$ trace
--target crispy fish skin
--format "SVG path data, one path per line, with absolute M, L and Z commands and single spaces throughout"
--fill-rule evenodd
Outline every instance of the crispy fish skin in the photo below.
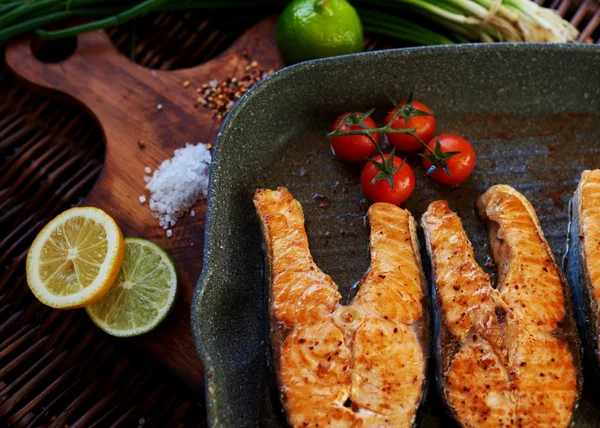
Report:
M 339 305 L 340 295 L 334 282 L 316 266 L 310 254 L 301 206 L 286 189 L 281 187 L 276 190 L 257 189 L 254 201 L 263 229 L 270 269 L 270 301 L 271 341 L 282 401 L 290 424 L 295 427 L 337 426 L 342 427 L 377 426 L 410 426 L 415 424 L 418 409 L 423 399 L 426 385 L 428 344 L 427 311 L 425 306 L 427 289 L 422 272 L 416 234 L 416 224 L 410 213 L 390 204 L 374 204 L 369 211 L 371 230 L 370 246 L 372 258 L 370 269 L 362 280 L 360 290 L 350 306 Z
M 578 186 L 570 206 L 570 240 L 568 250 L 566 272 L 572 292 L 577 322 L 585 349 L 587 362 L 595 384 L 600 386 L 600 344 L 598 340 L 600 333 L 600 188 L 600 170 L 588 170 L 583 172 Z
M 498 267 L 498 288 L 493 288 L 489 277 L 476 263 L 472 247 L 456 214 L 451 211 L 444 200 L 431 203 L 422 220 L 428 251 L 432 260 L 435 321 L 435 342 L 439 385 L 443 396 L 456 420 L 465 427 L 493 426 L 554 427 L 569 426 L 581 387 L 581 376 L 578 340 L 574 329 L 567 285 L 546 241 L 532 206 L 524 197 L 509 186 L 497 185 L 489 189 L 477 202 L 478 213 L 487 225 L 492 253 Z

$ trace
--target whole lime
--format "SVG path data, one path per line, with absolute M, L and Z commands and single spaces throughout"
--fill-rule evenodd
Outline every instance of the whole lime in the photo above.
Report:
M 293 0 L 287 6 L 280 17 L 277 27 L 277 44 L 284 60 L 288 63 L 294 63 L 313 59 L 360 52 L 363 47 L 363 31 L 361 22 L 355 9 L 345 0 Z

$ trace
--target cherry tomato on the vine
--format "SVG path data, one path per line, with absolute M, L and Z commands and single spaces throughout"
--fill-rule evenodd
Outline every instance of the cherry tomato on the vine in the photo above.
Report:
M 413 192 L 415 185 L 415 177 L 411 167 L 400 158 L 394 156 L 392 162 L 394 168 L 399 168 L 393 175 L 393 180 L 394 185 L 392 189 L 387 179 L 383 179 L 373 184 L 371 183 L 380 171 L 376 166 L 369 162 L 363 168 L 360 179 L 361 187 L 366 197 L 373 202 L 388 202 L 396 205 L 400 205 L 406 201 Z M 380 155 L 373 158 L 375 162 L 380 163 L 383 161 Z M 385 159 L 388 160 L 390 155 L 385 153 Z
M 476 157 L 475 152 L 472 146 L 468 141 L 457 135 L 453 134 L 442 134 L 435 138 L 431 139 L 427 145 L 431 150 L 435 151 L 436 147 L 436 139 L 439 139 L 439 146 L 441 153 L 456 152 L 460 152 L 445 160 L 447 166 L 450 173 L 449 176 L 439 165 L 429 176 L 439 182 L 451 185 L 459 184 L 468 178 L 471 174 L 474 168 L 476 161 Z M 433 164 L 430 160 L 423 158 L 423 165 L 425 170 L 429 170 Z M 425 155 L 431 152 L 424 151 Z
M 413 116 L 409 118 L 408 125 L 405 120 L 401 115 L 394 120 L 392 124 L 392 129 L 403 129 L 416 128 L 415 135 L 425 142 L 427 142 L 434 136 L 436 123 L 433 116 Z M 387 136 L 390 143 L 397 147 L 398 150 L 405 152 L 411 152 L 418 151 L 424 147 L 419 141 L 409 134 L 398 134 L 388 133 Z M 432 115 L 432 111 L 425 105 L 418 101 L 412 101 L 412 108 L 423 111 Z M 385 121 L 386 124 L 392 120 L 398 109 L 394 109 L 387 114 Z M 399 104 L 402 107 L 406 106 L 407 102 L 403 102 Z
M 349 135 L 345 136 L 335 137 L 331 139 L 331 145 L 333 150 L 337 156 L 344 160 L 352 162 L 358 162 L 363 161 L 375 152 L 376 148 L 372 142 L 367 136 L 359 135 Z M 353 130 L 360 130 L 364 128 L 357 125 L 351 125 L 343 124 L 340 129 L 344 131 Z M 363 119 L 363 123 L 370 128 L 376 128 L 375 122 L 369 117 Z M 336 130 L 341 120 L 351 113 L 348 112 L 338 118 L 332 127 L 332 131 Z M 379 141 L 379 134 L 371 134 L 371 136 L 377 144 Z M 355 113 L 362 115 L 361 111 Z

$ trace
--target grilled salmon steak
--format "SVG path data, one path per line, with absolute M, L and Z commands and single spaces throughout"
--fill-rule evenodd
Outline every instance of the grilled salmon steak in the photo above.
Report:
M 422 223 L 432 264 L 435 335 L 434 340 L 437 376 L 441 393 L 455 419 L 464 427 L 505 426 L 532 427 L 564 427 L 569 425 L 581 388 L 579 345 L 571 312 L 568 288 L 544 235 L 534 210 L 526 198 L 508 185 L 492 186 L 478 201 L 477 208 L 480 216 L 487 225 L 491 250 L 497 267 L 497 288 L 493 287 L 489 277 L 476 262 L 472 246 L 457 215 L 452 212 L 445 201 L 432 202 L 423 216 Z
M 416 233 L 416 223 L 408 211 L 387 203 L 376 203 L 369 208 L 371 261 L 369 270 L 362 279 L 359 291 L 350 306 L 340 305 L 341 296 L 335 283 L 315 265 L 310 253 L 301 206 L 284 187 L 276 190 L 258 189 L 253 200 L 262 224 L 270 269 L 270 296 L 271 346 L 282 404 L 290 424 L 295 427 L 344 427 L 373 426 L 407 427 L 415 424 L 418 409 L 423 399 L 426 383 L 428 344 L 428 330 L 426 300 L 427 288 L 423 277 Z
M 570 207 L 571 220 L 570 225 L 570 239 L 567 257 L 568 262 L 566 271 L 572 291 L 577 322 L 583 342 L 589 368 L 596 387 L 600 386 L 600 345 L 599 341 L 600 327 L 600 169 L 591 171 L 584 171 Z

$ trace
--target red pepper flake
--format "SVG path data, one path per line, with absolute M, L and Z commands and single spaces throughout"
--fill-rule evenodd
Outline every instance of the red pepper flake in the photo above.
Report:
M 253 60 L 245 66 L 243 75 L 240 77 L 229 77 L 220 82 L 213 80 L 196 89 L 198 95 L 194 106 L 203 106 L 209 108 L 212 112 L 212 117 L 221 120 L 227 115 L 234 105 L 250 88 L 263 79 L 274 72 L 274 69 L 265 70 L 260 67 L 257 61 Z M 248 59 L 247 55 L 243 58 Z

